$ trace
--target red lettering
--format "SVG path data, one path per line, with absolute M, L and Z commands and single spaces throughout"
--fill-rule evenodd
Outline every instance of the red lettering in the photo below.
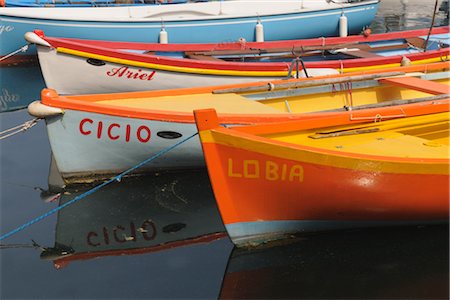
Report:
M 143 71 L 140 69 L 139 68 L 138 72 L 137 72 L 133 75 L 133 79 L 136 79 L 141 75 L 143 74 L 138 74 Z M 130 73 L 132 73 L 131 71 Z
M 128 69 L 128 67 L 122 66 L 124 67 L 117 68 L 113 68 L 112 71 L 109 71 L 106 73 L 107 75 L 112 77 L 113 76 L 118 75 L 118 77 L 122 77 L 124 74 Z
M 130 136 L 131 128 L 129 124 L 127 124 L 126 127 L 126 135 L 125 139 L 127 143 L 128 142 L 130 141 Z
M 152 220 L 145 220 L 141 226 L 142 232 L 142 234 L 145 240 L 153 240 L 156 236 L 156 227 Z M 149 232 L 147 228 L 149 225 L 151 228 L 151 235 L 148 235 Z
M 94 232 L 89 232 L 87 236 L 87 244 L 91 246 L 95 247 L 100 245 L 100 243 L 95 243 L 92 241 L 92 237 L 98 237 L 98 235 Z
M 138 77 L 140 80 L 145 80 L 147 78 L 148 74 L 144 73 L 142 74 Z
M 120 129 L 120 125 L 115 123 L 111 124 L 108 128 L 108 137 L 112 140 L 116 140 L 121 136 L 119 135 L 113 136 L 112 134 L 112 130 L 115 126 L 116 127 Z
M 124 230 L 125 228 L 122 226 L 118 225 L 113 231 L 113 233 L 114 237 L 117 242 L 122 243 L 126 242 L 126 239 L 119 239 L 118 235 L 117 237 L 117 232 L 120 228 L 120 230 Z
M 153 71 L 152 71 L 148 77 L 147 81 L 148 80 L 151 80 L 155 74 L 157 72 Z
M 136 133 L 137 137 L 140 142 L 145 143 L 149 141 L 151 137 L 151 133 L 150 129 L 146 126 L 140 126 L 137 131 Z M 141 133 L 142 133 L 143 130 L 147 132 L 146 136 L 147 137 L 143 138 Z
M 101 137 L 103 125 L 103 122 L 100 121 L 98 124 L 97 133 L 97 138 L 100 139 Z
M 84 135 L 88 135 L 92 133 L 92 131 L 88 130 L 84 130 L 83 126 L 84 126 L 85 123 L 89 123 L 92 124 L 93 122 L 94 121 L 88 118 L 85 118 L 87 119 L 83 119 L 80 123 L 79 128 L 80 133 L 82 133 Z
M 150 80 L 152 79 L 156 72 L 152 71 L 148 73 L 142 73 L 144 72 L 140 69 L 139 68 L 137 72 L 130 71 L 128 67 L 124 66 L 123 66 L 119 68 L 114 68 L 109 71 L 106 72 L 107 75 L 111 77 L 115 76 L 118 77 L 126 77 L 129 79 Z
M 95 122 L 88 118 L 86 118 L 80 121 L 79 128 L 80 133 L 84 135 L 88 135 L 95 134 L 98 139 L 105 138 L 105 137 L 111 140 L 125 139 L 125 142 L 129 142 L 132 137 L 132 133 L 136 137 L 138 141 L 142 143 L 148 143 L 151 139 L 151 129 L 147 126 L 143 125 L 139 126 L 135 131 L 130 124 L 122 125 L 118 123 L 113 123 L 109 124 L 102 121 Z M 105 129 L 105 134 L 102 133 Z

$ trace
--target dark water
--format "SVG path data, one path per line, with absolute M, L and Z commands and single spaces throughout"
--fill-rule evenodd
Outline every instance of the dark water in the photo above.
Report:
M 168 174 L 157 174 L 140 178 L 128 178 L 119 183 L 114 183 L 2 241 L 1 257 L 0 295 L 1 299 L 69 299 L 204 298 L 296 298 L 319 299 L 449 299 L 449 234 L 448 225 L 378 229 L 334 232 L 306 236 L 260 249 L 236 250 L 225 235 L 205 170 L 195 172 Z M 87 186 L 68 187 L 59 195 L 58 182 L 50 171 L 51 155 L 44 124 L 41 122 L 25 133 L 0 141 L 1 234 L 5 233 L 70 200 L 91 188 Z M 434 0 L 383 0 L 379 13 L 372 27 L 375 32 L 420 28 L 430 26 Z M 16 67 L 0 69 L 1 87 L 0 91 L 1 111 L 13 110 L 26 106 L 30 100 L 39 99 L 39 93 L 44 84 L 36 67 L 20 68 Z M 25 110 L 0 113 L 1 129 L 6 129 L 30 119 Z M 435 25 L 449 25 L 444 12 L 439 12 Z

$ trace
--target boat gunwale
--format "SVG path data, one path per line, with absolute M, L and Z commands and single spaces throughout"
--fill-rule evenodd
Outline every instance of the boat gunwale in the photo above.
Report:
M 231 128 L 218 126 L 210 129 L 200 129 L 199 133 L 203 144 L 215 144 L 240 150 L 257 153 L 266 156 L 270 156 L 293 161 L 300 161 L 315 165 L 328 166 L 334 168 L 352 169 L 354 167 L 344 167 L 339 165 L 335 165 L 330 159 L 323 160 L 317 159 L 309 159 L 307 162 L 304 155 L 298 155 L 298 150 L 308 154 L 309 156 L 314 155 L 333 157 L 337 162 L 342 159 L 349 160 L 376 161 L 396 165 L 400 164 L 423 165 L 423 172 L 418 173 L 406 172 L 401 172 L 401 170 L 395 170 L 395 166 L 391 166 L 395 171 L 387 172 L 378 170 L 378 172 L 387 173 L 412 174 L 426 174 L 427 168 L 430 164 L 439 165 L 450 164 L 450 158 L 432 158 L 414 157 L 416 158 L 394 156 L 380 155 L 350 152 L 346 152 L 318 147 L 292 143 L 273 139 L 261 136 L 264 133 L 254 134 L 237 130 L 233 127 Z M 320 128 L 313 124 L 324 120 L 316 119 L 306 119 L 304 120 L 294 121 L 291 123 L 313 123 L 307 128 Z M 443 109 L 432 114 L 449 114 L 447 100 L 447 110 Z M 447 173 L 429 173 L 429 175 L 450 175 L 450 169 L 447 168 Z M 276 148 L 284 151 L 282 155 L 273 150 Z M 297 155 L 285 156 L 288 151 Z M 219 142 L 214 135 L 219 136 L 223 136 Z M 283 124 L 276 123 L 278 128 L 283 128 Z M 283 132 L 291 132 L 292 128 L 288 128 Z M 323 128 L 331 125 L 321 123 Z M 337 124 L 333 123 L 333 126 L 340 126 L 343 124 Z M 419 117 L 423 115 L 413 116 L 407 117 Z M 380 121 L 383 122 L 388 122 L 392 120 Z M 327 120 L 327 116 L 321 118 Z M 360 170 L 369 171 L 364 168 Z M 302 128 L 301 130 L 306 130 L 306 128 Z M 273 149 L 265 149 L 269 147 Z M 256 127 L 259 125 L 252 125 Z
M 349 42 L 374 42 L 382 40 L 388 40 L 401 39 L 423 35 L 427 35 L 429 31 L 428 27 L 427 29 L 418 29 L 403 31 L 398 31 L 372 34 L 367 36 L 361 35 L 352 35 L 345 37 L 328 37 L 293 40 L 254 42 L 245 42 L 246 48 L 269 49 L 278 48 L 285 44 L 301 46 L 322 46 L 324 42 L 326 46 L 340 44 L 344 41 Z M 163 52 L 174 52 L 189 49 L 185 51 L 200 51 L 215 50 L 219 43 L 197 43 L 193 44 L 185 43 L 170 43 L 166 44 L 118 41 L 82 39 L 45 36 L 45 32 L 38 30 L 34 30 L 36 34 L 51 44 L 52 42 L 65 41 L 72 43 L 87 44 L 100 46 L 106 48 L 106 46 L 113 49 L 127 49 L 127 48 L 139 50 L 157 50 Z M 432 27 L 431 35 L 450 33 L 450 28 L 447 26 Z M 239 48 L 243 45 L 237 41 L 230 43 L 220 43 L 221 49 L 230 50 L 236 49 L 237 46 Z M 233 46 L 228 48 L 225 46 Z
M 112 14 L 104 18 L 96 19 L 92 17 L 89 19 L 83 19 L 75 17 L 67 18 L 68 15 L 59 16 L 58 10 L 64 10 L 68 7 L 45 7 L 47 11 L 54 10 L 53 14 L 49 14 L 34 16 L 33 13 L 23 13 L 27 10 L 32 11 L 37 7 L 7 7 L 0 9 L 0 21 L 4 17 L 21 19 L 38 20 L 42 20 L 60 22 L 101 23 L 128 23 L 131 27 L 133 23 L 148 23 L 149 26 L 156 23 L 160 26 L 161 18 L 155 19 L 143 16 L 134 18 L 130 18 L 130 10 L 125 11 L 126 7 L 99 7 L 95 9 L 112 10 L 123 9 L 123 15 L 121 19 L 114 19 Z M 363 0 L 359 2 L 343 3 L 347 6 L 328 8 L 304 10 L 295 12 L 291 11 L 280 13 L 260 13 L 258 16 L 254 15 L 243 14 L 231 17 L 226 15 L 203 16 L 202 18 L 195 17 L 179 20 L 173 18 L 164 20 L 165 27 L 181 23 L 230 20 L 242 19 L 243 21 L 250 20 L 254 20 L 260 18 L 266 19 L 271 18 L 285 17 L 289 15 L 296 16 L 312 13 L 337 11 L 340 14 L 342 10 L 349 10 L 361 7 L 374 5 L 378 6 L 381 0 Z M 71 16 L 76 15 L 84 15 L 86 10 L 92 9 L 92 7 L 71 7 L 72 12 Z M 136 10 L 143 7 L 141 6 L 132 6 L 131 9 Z M 190 4 L 200 4 L 198 3 L 181 3 L 176 6 Z M 242 0 L 230 1 L 231 2 L 242 2 Z M 180 12 L 175 11 L 175 18 Z M 96 16 L 94 13 L 89 16 Z M 270 22 L 274 20 L 264 20 Z M 215 3 L 211 1 L 206 3 Z M 23 14 L 15 12 L 18 11 Z
M 232 76 L 286 76 L 290 66 L 291 62 L 243 62 L 199 60 L 158 55 L 135 53 L 127 52 L 123 50 L 111 49 L 101 46 L 91 45 L 86 45 L 79 42 L 73 42 L 62 39 L 44 38 L 57 52 L 77 57 L 92 58 L 103 60 L 111 63 L 143 67 L 147 68 L 172 72 L 180 72 L 194 74 L 204 74 Z M 433 59 L 443 61 L 448 61 L 450 53 L 450 47 L 438 49 L 422 52 L 365 58 L 342 59 L 337 59 L 321 61 L 309 61 L 305 62 L 306 68 L 331 68 L 348 72 L 353 68 L 360 68 L 391 67 L 395 64 L 400 65 L 405 56 L 414 64 L 425 63 Z M 272 72 L 281 72 L 280 74 Z

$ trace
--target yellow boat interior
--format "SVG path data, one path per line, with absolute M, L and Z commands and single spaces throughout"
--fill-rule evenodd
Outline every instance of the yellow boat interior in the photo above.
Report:
M 450 116 L 449 112 L 438 113 L 419 116 L 401 118 L 379 122 L 314 129 L 310 129 L 298 131 L 289 131 L 272 134 L 264 135 L 266 137 L 278 141 L 292 144 L 348 153 L 404 158 L 448 159 L 449 152 Z
M 330 110 L 350 110 L 359 106 L 378 104 L 390 102 L 394 104 L 400 101 L 423 101 L 441 98 L 445 94 L 449 94 L 450 84 L 450 71 L 430 73 L 416 73 L 399 76 L 384 77 L 368 80 L 358 80 L 354 77 L 351 82 L 342 78 L 333 78 L 315 81 L 282 83 L 269 88 L 259 88 L 249 87 L 220 90 L 195 94 L 189 93 L 174 93 L 168 92 L 164 94 L 146 93 L 126 93 L 115 95 L 57 96 L 59 100 L 64 102 L 67 108 L 77 107 L 82 110 L 83 104 L 89 103 L 90 107 L 97 107 L 97 112 L 108 114 L 116 110 L 115 115 L 122 115 L 129 111 L 154 111 L 189 115 L 191 118 L 193 109 L 213 108 L 220 114 L 247 114 L 251 115 L 270 114 L 306 113 Z M 43 98 L 43 103 L 52 105 L 51 100 Z M 68 106 L 69 102 L 76 103 L 73 107 Z

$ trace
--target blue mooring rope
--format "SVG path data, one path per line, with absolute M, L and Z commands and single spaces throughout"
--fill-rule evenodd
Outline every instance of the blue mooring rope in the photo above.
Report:
M 28 222 L 5 234 L 0 237 L 0 241 L 5 239 L 23 230 L 53 214 L 66 207 L 82 199 L 87 196 L 92 194 L 101 188 L 115 181 L 120 182 L 122 177 L 149 162 L 157 158 L 192 138 L 198 134 L 198 132 L 185 139 L 169 147 L 164 149 L 158 153 L 149 158 L 135 166 L 123 172 L 109 180 L 103 183 L 80 195 L 68 202 L 51 210 L 36 218 Z

